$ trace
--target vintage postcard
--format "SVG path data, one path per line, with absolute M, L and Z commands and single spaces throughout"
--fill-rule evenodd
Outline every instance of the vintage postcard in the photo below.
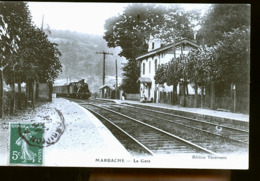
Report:
M 219 4 L 131 3 L 43 2 L 18 2 L 0 1 L 0 166 L 70 167 L 154 168 L 233 169 L 249 169 L 249 131 L 250 35 L 251 26 L 250 22 L 251 4 Z

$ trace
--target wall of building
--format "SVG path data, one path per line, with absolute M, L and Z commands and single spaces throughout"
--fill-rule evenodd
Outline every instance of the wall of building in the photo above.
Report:
M 46 100 L 49 100 L 49 86 L 46 82 L 46 84 L 39 84 L 39 89 L 37 90 L 39 90 L 38 94 L 38 98 Z
M 146 87 L 141 82 L 140 89 L 140 95 L 141 97 L 152 98 L 157 102 L 159 101 L 159 92 L 163 91 L 166 92 L 170 92 L 173 90 L 173 86 L 169 86 L 165 83 L 162 87 L 156 84 L 155 83 L 154 77 L 156 72 L 156 67 L 158 68 L 159 65 L 165 64 L 167 63 L 174 58 L 174 51 L 175 50 L 171 49 L 169 50 L 161 53 L 154 56 L 149 57 L 143 60 L 142 60 L 140 68 L 141 68 L 140 75 L 140 77 L 146 77 L 151 79 L 152 83 L 150 89 L 150 97 L 148 91 L 149 91 L 148 87 Z M 189 47 L 184 47 L 182 51 L 185 56 L 189 52 L 191 48 Z M 180 47 L 176 47 L 176 58 L 180 56 L 181 54 L 181 49 Z M 189 94 L 194 94 L 195 92 L 191 86 L 192 85 L 188 85 L 188 88 Z M 155 95 L 155 90 L 159 90 L 158 91 L 157 95 Z M 179 85 L 177 88 L 177 92 L 179 92 Z M 157 60 L 157 64 L 155 66 L 155 64 L 156 59 Z M 156 101 L 155 99 L 156 96 Z
M 103 87 L 103 88 L 99 90 L 99 97 L 102 98 L 115 99 L 116 95 L 116 91 L 115 90 L 110 88 L 111 87 Z
M 141 97 L 140 98 L 140 94 L 128 94 L 127 92 L 125 99 L 128 100 L 132 100 L 139 101 Z

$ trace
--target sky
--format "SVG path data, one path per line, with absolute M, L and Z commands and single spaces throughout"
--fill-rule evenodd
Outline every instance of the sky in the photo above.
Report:
M 124 3 L 84 3 L 76 2 L 78 3 L 66 2 L 60 2 L 56 3 L 52 2 L 28 2 L 29 7 L 32 17 L 33 22 L 40 28 L 43 20 L 45 28 L 48 25 L 50 29 L 63 30 L 67 30 L 79 32 L 83 33 L 100 35 L 104 35 L 104 28 L 105 20 L 111 17 L 116 16 L 124 11 L 124 8 L 130 4 Z M 183 7 L 188 10 L 194 9 L 198 9 L 207 7 L 210 5 L 194 4 L 179 4 Z

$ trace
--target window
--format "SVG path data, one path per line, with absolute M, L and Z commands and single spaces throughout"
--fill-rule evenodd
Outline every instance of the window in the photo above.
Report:
M 157 59 L 155 59 L 155 73 L 157 69 Z
M 164 54 L 162 52 L 161 57 L 162 59 L 164 55 Z
M 154 42 L 152 42 L 152 49 L 154 49 Z
M 145 63 L 143 63 L 143 76 L 145 73 Z

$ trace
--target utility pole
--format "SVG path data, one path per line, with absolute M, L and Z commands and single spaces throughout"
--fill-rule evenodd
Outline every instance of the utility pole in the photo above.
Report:
M 117 64 L 117 59 L 115 59 L 115 63 L 116 73 L 116 90 L 118 87 L 118 77 Z
M 174 61 L 176 61 L 176 51 L 175 42 L 176 44 L 175 39 L 175 29 L 173 33 L 173 37 L 174 45 L 173 43 L 174 53 Z
M 43 31 L 44 18 L 44 14 L 42 17 L 42 18 L 41 31 Z
M 115 91 L 116 89 L 115 94 L 116 94 L 115 97 L 117 99 L 121 96 L 118 96 L 118 77 L 117 64 L 117 59 L 115 59 L 115 63 L 116 73 L 116 82 Z
M 177 102 L 178 98 L 177 97 L 177 91 L 178 83 L 176 84 L 175 82 L 173 85 L 173 92 L 172 101 L 171 99 L 172 104 L 178 103 Z M 175 43 L 176 39 L 175 34 L 175 30 L 173 27 L 172 31 L 173 29 L 173 49 L 174 57 L 173 57 L 176 64 L 177 59 L 176 61 L 176 41 Z
M 96 52 L 96 54 L 103 54 L 103 85 L 105 85 L 105 59 L 106 55 L 112 55 L 114 54 L 110 53 L 104 51 L 102 52 Z

